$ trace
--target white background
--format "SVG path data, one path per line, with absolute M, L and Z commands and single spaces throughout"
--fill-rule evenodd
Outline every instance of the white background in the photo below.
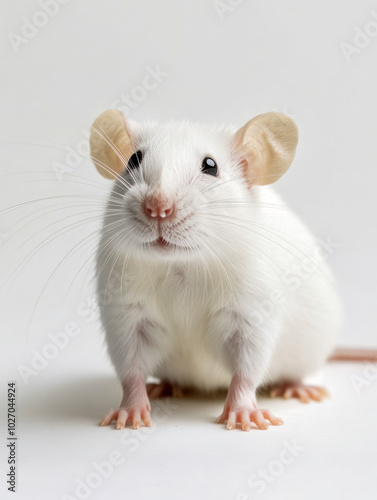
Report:
M 62 493 L 74 494 L 75 478 L 85 478 L 91 471 L 91 462 L 104 460 L 113 449 L 122 449 L 124 462 L 89 498 L 121 497 L 153 498 L 237 498 L 242 493 L 263 498 L 336 498 L 341 491 L 343 498 L 372 498 L 370 466 L 376 459 L 376 434 L 372 427 L 372 403 L 375 411 L 376 381 L 370 381 L 358 393 L 350 381 L 354 375 L 363 376 L 363 365 L 326 368 L 324 376 L 335 397 L 325 405 L 302 408 L 297 402 L 265 402 L 287 420 L 287 427 L 269 432 L 227 433 L 211 423 L 221 409 L 221 401 L 183 401 L 155 430 L 134 452 L 120 442 L 119 434 L 93 426 L 109 406 L 117 405 L 120 391 L 104 351 L 98 320 L 86 305 L 92 294 L 92 260 L 101 207 L 109 187 L 90 164 L 85 147 L 86 134 L 94 118 L 105 109 L 121 105 L 125 95 L 131 96 L 132 104 L 129 114 L 135 120 L 191 119 L 197 121 L 243 124 L 258 113 L 276 110 L 290 114 L 299 125 L 300 141 L 294 165 L 276 187 L 319 237 L 339 243 L 330 259 L 345 303 L 346 319 L 339 343 L 347 345 L 376 347 L 376 257 L 377 105 L 377 24 L 377 3 L 370 1 L 319 0 L 311 4 L 294 0 L 218 2 L 217 8 L 211 0 L 180 2 L 72 0 L 55 8 L 54 17 L 41 18 L 42 7 L 35 1 L 1 1 L 1 58 L 4 70 L 1 82 L 1 207 L 0 232 L 2 371 L 5 380 L 18 379 L 19 457 L 18 480 L 19 498 L 61 498 Z M 284 468 L 260 496 L 247 482 L 249 476 L 278 459 L 285 440 L 296 437 L 306 451 Z M 25 382 L 19 376 L 20 365 L 31 367 L 33 357 L 51 341 L 50 335 L 64 330 L 70 322 L 80 331 L 59 354 Z M 165 74 L 157 87 L 142 94 L 138 89 L 149 70 L 158 68 Z M 45 24 L 19 43 L 27 20 Z M 366 30 L 372 35 L 369 39 L 357 34 Z M 234 5 L 221 13 L 221 5 Z M 40 202 L 24 203 L 41 198 L 51 198 Z

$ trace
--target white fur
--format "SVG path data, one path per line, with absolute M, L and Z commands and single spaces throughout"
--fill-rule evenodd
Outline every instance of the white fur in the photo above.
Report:
M 109 353 L 121 381 L 134 373 L 152 375 L 183 385 L 209 390 L 228 386 L 232 375 L 238 373 L 252 380 L 256 388 L 262 384 L 284 380 L 299 380 L 319 367 L 333 350 L 339 325 L 339 303 L 327 265 L 317 260 L 318 268 L 307 273 L 308 257 L 312 263 L 316 255 L 316 242 L 306 228 L 269 186 L 249 188 L 238 168 L 233 143 L 234 129 L 179 123 L 170 123 L 165 125 L 148 124 L 133 131 L 136 150 L 141 150 L 144 155 L 140 169 L 125 173 L 115 183 L 105 216 L 97 263 L 99 300 Z M 163 253 L 151 245 L 159 235 L 156 222 L 147 219 L 142 208 L 143 196 L 154 190 L 159 190 L 173 197 L 177 205 L 177 218 L 161 224 L 162 237 L 178 246 L 174 251 Z M 205 156 L 213 157 L 219 168 L 219 176 L 215 177 L 201 173 L 201 163 Z M 304 276 L 296 289 L 298 273 Z

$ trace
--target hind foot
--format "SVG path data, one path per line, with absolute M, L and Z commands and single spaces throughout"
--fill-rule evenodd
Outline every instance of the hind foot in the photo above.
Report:
M 269 392 L 270 397 L 281 397 L 285 399 L 293 398 L 297 398 L 304 403 L 308 403 L 312 400 L 317 401 L 317 402 L 322 401 L 325 397 L 329 397 L 329 393 L 325 388 L 317 386 L 307 385 L 300 383 L 287 382 L 285 383 L 277 384 L 272 387 Z
M 183 398 L 183 389 L 179 386 L 175 384 L 172 384 L 166 381 L 163 381 L 159 383 L 147 383 L 147 393 L 149 398 L 152 399 L 165 398 L 163 397 Z

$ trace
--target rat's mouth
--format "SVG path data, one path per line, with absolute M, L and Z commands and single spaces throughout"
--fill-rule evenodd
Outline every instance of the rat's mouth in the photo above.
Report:
M 147 244 L 148 247 L 164 252 L 183 250 L 186 251 L 190 249 L 188 247 L 180 246 L 168 241 L 161 236 L 160 236 L 155 240 Z
M 169 242 L 162 237 L 160 235 L 153 243 L 153 245 L 163 249 L 170 248 L 175 248 L 177 247 L 173 244 Z

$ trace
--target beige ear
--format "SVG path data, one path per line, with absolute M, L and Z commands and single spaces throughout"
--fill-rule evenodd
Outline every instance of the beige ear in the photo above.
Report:
M 125 168 L 128 160 L 133 153 L 133 145 L 131 137 L 126 125 L 123 114 L 118 110 L 113 109 L 104 112 L 96 119 L 91 128 L 90 135 L 90 143 L 91 159 L 102 176 L 112 179 L 116 178 Z
M 273 112 L 259 115 L 251 120 L 238 130 L 235 137 L 236 141 L 236 145 L 241 154 L 241 160 L 247 179 L 250 184 L 257 184 L 261 185 L 270 184 L 278 180 L 287 170 L 293 161 L 298 140 L 298 132 L 295 123 L 287 116 L 281 113 Z

